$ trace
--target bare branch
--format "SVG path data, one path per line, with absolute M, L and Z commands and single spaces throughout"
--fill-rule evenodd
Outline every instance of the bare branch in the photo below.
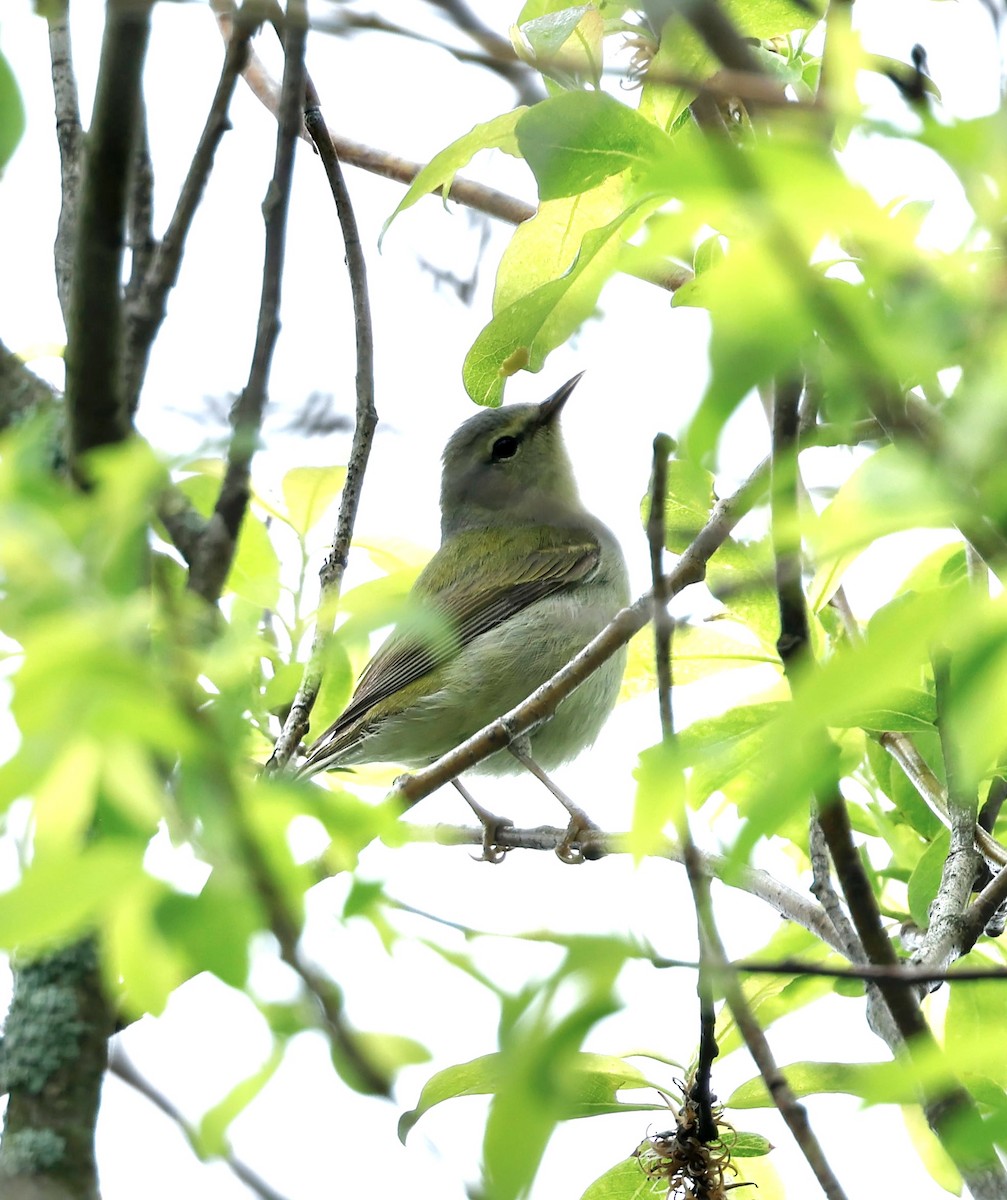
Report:
M 674 448 L 674 441 L 667 434 L 658 434 L 654 440 L 647 534 L 650 557 L 658 703 L 663 736 L 666 741 L 673 737 L 674 727 L 672 705 L 672 673 L 671 654 L 674 623 L 668 611 L 671 598 L 663 570 L 668 459 Z
M 150 155 L 145 105 L 141 97 L 139 128 L 131 178 L 131 189 L 127 216 L 130 257 L 130 277 L 126 287 L 125 295 L 127 322 L 131 304 L 144 283 L 156 245 L 153 230 L 153 168 Z
M 60 154 L 61 180 L 61 207 L 54 249 L 54 255 L 57 290 L 65 327 L 70 328 L 70 291 L 80 184 L 82 132 L 76 78 L 73 60 L 67 0 L 62 0 L 47 7 L 51 69 L 55 106 L 56 131 Z
M 208 528 L 200 542 L 190 570 L 189 586 L 210 603 L 216 603 L 232 563 L 238 535 L 248 502 L 250 468 L 265 411 L 271 362 L 279 332 L 279 315 L 287 217 L 292 178 L 295 145 L 301 128 L 301 111 L 304 93 L 304 53 L 307 30 L 305 0 L 289 0 L 284 39 L 285 61 L 279 111 L 274 169 L 263 205 L 266 232 L 262 287 L 255 344 L 248 379 L 231 412 L 232 433 L 224 478 Z
M 220 77 L 207 117 L 172 216 L 164 236 L 155 253 L 127 312 L 125 395 L 131 412 L 135 412 L 152 345 L 166 314 L 167 296 L 177 281 L 186 240 L 212 168 L 216 152 L 224 133 L 229 127 L 228 110 L 237 80 L 247 61 L 249 42 L 256 24 L 243 9 L 236 18 L 233 31 L 228 40 Z
M 332 548 L 320 572 L 321 594 L 312 645 L 302 680 L 267 767 L 273 771 L 285 766 L 307 732 L 311 712 L 321 684 L 326 644 L 331 636 L 361 492 L 377 420 L 374 402 L 373 333 L 367 287 L 366 265 L 353 208 L 338 159 L 321 114 L 317 92 L 309 78 L 305 118 L 306 126 L 317 148 L 333 193 L 342 232 L 353 300 L 356 349 L 356 408 L 354 432 Z
M 68 337 L 66 400 L 71 463 L 78 472 L 80 458 L 90 449 L 122 440 L 130 426 L 121 391 L 122 311 L 121 284 L 130 175 L 134 159 L 141 105 L 141 80 L 150 28 L 151 0 L 109 0 L 93 116 L 87 142 L 75 242 Z
M 478 28 L 485 31 L 488 37 L 473 36 L 473 40 L 483 48 L 478 51 L 467 50 L 392 22 L 379 15 L 356 13 L 346 7 L 323 13 L 315 22 L 315 27 L 335 34 L 351 34 L 359 30 L 380 32 L 408 39 L 443 50 L 461 63 L 474 65 L 490 71 L 507 81 L 515 90 L 517 103 L 530 105 L 544 98 L 544 93 L 534 72 L 518 59 L 510 43 L 479 23 Z M 456 27 L 465 32 L 470 32 L 462 23 L 456 21 Z
M 33 373 L 19 357 L 0 341 L 0 431 L 33 413 L 44 411 L 58 404 L 58 393 Z
M 688 836 L 683 846 L 683 857 L 693 893 L 700 930 L 700 978 L 708 971 L 717 977 L 723 988 L 726 1002 L 771 1097 L 826 1196 L 833 1200 L 845 1200 L 845 1194 L 829 1163 L 808 1119 L 806 1110 L 793 1092 L 776 1062 L 763 1030 L 756 1020 L 735 973 L 730 970 L 724 947 L 715 923 L 709 885 L 709 877 L 703 870 L 692 838 Z
M 138 1070 L 117 1042 L 113 1042 L 108 1064 L 110 1072 L 144 1097 L 175 1124 L 191 1147 L 195 1148 L 198 1144 L 198 1128 L 186 1119 L 183 1113 Z M 262 1200 L 287 1200 L 228 1148 L 219 1157 L 237 1178 Z

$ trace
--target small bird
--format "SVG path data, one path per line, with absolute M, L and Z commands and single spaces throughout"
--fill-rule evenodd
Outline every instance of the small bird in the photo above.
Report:
M 444 448 L 441 494 L 441 545 L 410 591 L 405 615 L 366 667 L 344 712 L 309 749 L 298 773 L 302 778 L 333 767 L 384 761 L 416 766 L 429 764 L 526 698 L 582 649 L 629 600 L 627 572 L 620 547 L 610 530 L 582 507 L 558 418 L 581 376 L 576 375 L 541 404 L 520 404 L 482 411 L 461 425 Z M 625 652 L 613 656 L 557 707 L 555 715 L 473 769 L 487 774 L 508 774 L 526 768 L 538 776 L 567 807 L 572 817 L 560 857 L 579 859 L 575 836 L 591 822 L 544 774 L 593 743 L 616 700 L 625 662 Z M 458 781 L 454 783 L 485 825 L 484 857 L 498 862 L 503 853 L 492 840 L 502 821 L 480 807 Z

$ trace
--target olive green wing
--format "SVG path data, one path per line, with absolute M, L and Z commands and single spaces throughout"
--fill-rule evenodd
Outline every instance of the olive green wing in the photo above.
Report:
M 399 624 L 366 667 L 346 709 L 310 749 L 301 770 L 309 772 L 321 762 L 334 759 L 356 739 L 355 728 L 375 705 L 408 687 L 457 653 L 462 647 L 539 600 L 581 581 L 596 568 L 601 550 L 596 536 L 588 530 L 546 527 L 522 527 L 512 530 L 494 530 L 489 551 L 486 531 L 466 531 L 445 542 L 417 580 L 407 601 L 411 615 Z

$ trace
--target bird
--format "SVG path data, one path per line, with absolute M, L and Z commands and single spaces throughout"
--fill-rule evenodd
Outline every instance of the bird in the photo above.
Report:
M 343 713 L 308 748 L 296 774 L 302 778 L 330 769 L 378 761 L 418 767 L 427 765 L 521 702 L 569 661 L 629 602 L 628 576 L 621 548 L 612 531 L 583 507 L 560 427 L 560 414 L 584 372 L 579 373 L 543 401 L 483 410 L 465 421 L 450 438 L 443 453 L 440 547 L 412 586 L 402 618 L 366 666 Z M 610 658 L 557 707 L 553 715 L 472 769 L 496 776 L 529 770 L 543 781 L 570 811 L 570 825 L 558 852 L 566 861 L 580 861 L 577 835 L 592 824 L 546 774 L 592 745 L 616 701 L 625 663 L 625 649 Z M 478 805 L 458 779 L 453 782 L 484 824 L 484 857 L 497 862 L 504 854 L 493 839 L 503 822 Z

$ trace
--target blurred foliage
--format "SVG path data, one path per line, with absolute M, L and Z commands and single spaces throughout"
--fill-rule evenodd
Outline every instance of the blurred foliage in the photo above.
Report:
M 943 113 L 916 67 L 866 55 L 855 31 L 822 28 L 808 5 L 776 0 L 724 4 L 776 98 L 724 95 L 714 53 L 670 5 L 528 1 L 510 34 L 519 57 L 542 73 L 548 98 L 480 123 L 431 160 L 388 223 L 486 149 L 524 160 L 539 194 L 537 214 L 516 229 L 499 265 L 492 316 L 465 359 L 464 380 L 476 402 L 497 405 L 517 370 L 535 371 L 590 316 L 615 272 L 681 282 L 669 304 L 705 309 L 711 326 L 709 385 L 683 427 L 663 500 L 667 552 L 682 555 L 726 492 L 716 472 L 732 414 L 753 390 L 801 372 L 808 378 L 804 448 L 829 444 L 835 487 L 802 503 L 789 539 L 804 551 L 814 659 L 797 704 L 783 681 L 772 553 L 763 509 L 724 541 L 704 580 L 710 615 L 674 629 L 672 669 L 678 687 L 720 682 L 728 701 L 660 746 L 641 749 L 629 850 L 638 858 L 663 851 L 675 830 L 729 812 L 726 858 L 736 870 L 770 847 L 806 882 L 808 802 L 816 791 L 841 788 L 884 919 L 925 929 L 949 853 L 945 821 L 881 746 L 886 734 L 908 734 L 940 786 L 946 778 L 931 656 L 937 646 L 952 664 L 941 717 L 958 787 L 981 801 L 1000 777 L 1007 743 L 1007 607 L 1000 587 L 1007 536 L 1005 361 L 1007 110 L 964 121 Z M 292 1036 L 324 1025 L 310 1002 L 262 1003 L 248 985 L 253 946 L 283 918 L 302 930 L 306 895 L 326 875 L 353 874 L 340 920 L 367 922 L 389 952 L 404 934 L 404 919 L 376 882 L 354 875 L 367 844 L 408 840 L 394 813 L 356 793 L 351 775 L 330 776 L 321 787 L 258 774 L 296 692 L 314 621 L 311 575 L 347 474 L 343 466 L 288 471 L 276 497 L 253 495 L 219 612 L 209 613 L 185 586 L 185 571 L 155 513 L 169 477 L 200 513 L 210 513 L 225 469 L 217 457 L 165 464 L 140 440 L 94 455 L 92 489 L 82 493 L 51 472 L 50 432 L 39 419 L 7 430 L 0 444 L 0 653 L 18 736 L 0 771 L 0 810 L 21 867 L 0 901 L 0 947 L 29 955 L 95 931 L 108 986 L 126 1019 L 161 1011 L 172 991 L 202 971 L 249 993 L 270 1033 L 271 1049 L 190 1131 L 201 1157 L 227 1154 L 229 1125 L 268 1084 Z M 557 1122 L 665 1107 L 697 1033 L 672 1021 L 656 1079 L 601 1047 L 605 1020 L 624 1005 L 619 976 L 643 949 L 599 936 L 568 942 L 555 969 L 509 992 L 477 968 L 472 930 L 462 951 L 431 942 L 439 957 L 498 1002 L 496 1050 L 435 1072 L 400 1125 L 402 1136 L 432 1107 L 462 1096 L 489 1095 L 481 1195 L 496 1200 L 527 1195 Z M 391 538 L 363 543 L 377 575 L 344 595 L 312 726 L 323 729 L 343 707 L 376 632 L 397 618 L 424 556 Z M 1007 1045 L 1000 1034 L 1003 982 L 951 986 L 943 1041 L 998 1145 L 1007 1149 Z M 849 173 L 841 151 L 854 140 L 923 148 L 959 181 L 972 217 L 956 245 L 935 247 L 927 196 L 882 205 Z M 958 1178 L 918 1116 L 919 1077 L 907 1063 L 831 1062 L 818 1045 L 785 1072 L 798 1096 L 836 1092 L 906 1108 L 922 1160 L 944 1187 Z M 880 542 L 923 530 L 936 532 L 907 575 L 860 628 L 849 629 L 832 602 L 851 567 Z M 747 977 L 743 991 L 764 1028 L 830 999 L 861 1021 L 864 987 L 853 981 L 785 974 Z M 402 1034 L 352 1030 L 353 1048 L 391 1074 L 429 1055 Z M 836 965 L 840 957 L 810 933 L 786 924 L 754 958 Z M 626 1158 L 586 1188 L 585 1200 L 654 1194 L 637 1158 Z M 0 168 L 14 150 L 23 121 L 16 85 L 0 56 Z M 887 76 L 903 112 L 884 122 L 861 104 L 855 83 L 865 72 Z M 651 633 L 633 641 L 623 697 L 641 697 L 656 686 Z M 770 1095 L 758 1076 L 732 1091 L 727 1110 L 766 1107 Z M 724 1007 L 715 1035 L 725 1058 L 744 1044 Z M 715 97 L 720 127 L 692 119 L 694 100 Z M 981 536 L 992 575 L 967 552 L 959 528 Z M 184 848 L 192 859 L 184 882 L 159 865 Z M 326 845 L 315 859 L 294 851 L 305 826 Z M 984 938 L 966 961 L 1001 963 L 1000 947 Z M 334 1068 L 356 1086 L 348 1047 L 332 1045 Z M 781 1194 L 769 1168 L 748 1170 L 763 1196 Z M 738 1135 L 740 1147 L 767 1149 L 754 1135 Z M 944 1085 L 939 1062 L 925 1086 Z M 827 730 L 834 753 L 818 753 Z

